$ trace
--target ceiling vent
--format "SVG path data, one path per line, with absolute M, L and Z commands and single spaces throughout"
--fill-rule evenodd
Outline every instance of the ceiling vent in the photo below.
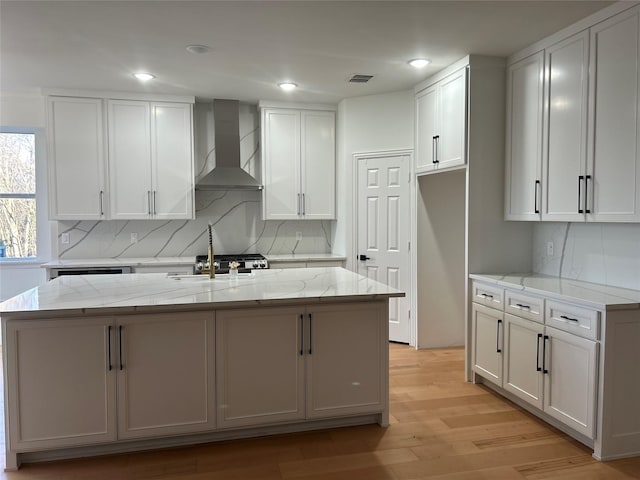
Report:
M 354 74 L 349 80 L 349 83 L 366 83 L 373 78 L 373 75 Z

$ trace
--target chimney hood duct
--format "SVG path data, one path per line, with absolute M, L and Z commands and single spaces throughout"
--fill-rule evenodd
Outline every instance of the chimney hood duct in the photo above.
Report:
M 222 100 L 214 99 L 213 107 L 216 167 L 196 183 L 196 190 L 260 190 L 264 187 L 247 172 L 241 168 L 239 124 L 239 100 Z

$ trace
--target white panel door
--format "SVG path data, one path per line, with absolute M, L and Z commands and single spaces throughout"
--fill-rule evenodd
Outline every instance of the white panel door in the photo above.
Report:
M 435 169 L 436 128 L 438 119 L 437 102 L 438 89 L 436 84 L 418 93 L 415 100 L 416 130 L 416 173 L 422 173 Z
M 510 314 L 505 314 L 504 333 L 504 357 L 503 388 L 540 409 L 543 407 L 542 345 L 544 326 L 536 322 L 520 318 Z
M 108 103 L 109 146 L 110 210 L 112 219 L 147 219 L 151 217 L 152 211 L 150 116 L 150 106 L 148 102 L 111 100 Z
M 284 220 L 300 218 L 302 207 L 302 201 L 300 189 L 300 112 L 295 110 L 275 109 L 264 109 L 263 114 L 263 140 L 265 156 L 263 160 L 264 164 L 265 185 L 263 195 L 264 220 Z
M 258 425 L 305 419 L 305 389 L 304 368 L 307 352 L 304 325 L 307 321 L 303 307 L 297 307 L 244 309 L 220 311 L 216 315 L 216 380 L 218 405 L 217 416 L 219 428 Z
M 504 347 L 503 313 L 484 306 L 472 303 L 472 367 L 473 371 L 488 380 L 502 387 L 503 380 L 503 345 Z
M 595 408 L 597 384 L 597 363 L 598 343 L 547 326 L 544 338 L 544 358 L 543 362 L 544 384 L 544 411 L 548 414 L 589 438 L 595 438 Z
M 301 178 L 302 214 L 305 219 L 313 219 L 318 220 L 335 218 L 335 112 L 325 111 L 301 111 Z
M 391 298 L 389 305 L 389 338 L 393 341 L 408 343 L 410 338 L 410 323 L 409 319 L 410 299 L 410 258 L 409 243 L 411 230 L 410 219 L 410 184 L 409 157 L 404 155 L 362 158 L 358 159 L 358 205 L 357 209 L 358 223 L 358 256 L 364 256 L 365 260 L 358 260 L 358 273 L 406 292 L 405 298 Z
M 584 177 L 586 169 L 587 151 L 588 52 L 589 40 L 588 31 L 584 31 L 546 49 L 547 86 L 546 93 L 545 137 L 546 147 L 544 151 L 543 172 L 542 221 L 585 221 L 584 206 L 581 201 L 584 194 Z
M 152 103 L 151 108 L 151 148 L 153 172 L 152 180 L 153 190 L 153 217 L 160 219 L 189 219 L 194 217 L 193 201 L 194 191 L 193 157 L 192 148 L 191 104 L 172 103 L 162 104 Z
M 49 218 L 59 220 L 103 220 L 106 204 L 105 193 L 104 138 L 102 99 L 96 99 L 61 97 L 48 97 L 49 175 Z
M 117 322 L 118 349 L 120 353 L 116 366 L 118 373 L 118 438 L 136 438 L 208 431 L 215 429 L 214 364 L 214 317 L 212 312 L 178 312 L 170 314 L 136 315 L 118 317 Z
M 28 451 L 108 442 L 116 439 L 115 377 L 115 349 L 112 318 L 100 318 L 60 319 L 8 322 L 7 327 L 6 360 L 8 401 L 13 405 L 6 428 L 14 451 Z
M 587 208 L 591 210 L 587 220 L 602 222 L 640 222 L 640 173 L 639 148 L 640 132 L 638 96 L 639 82 L 638 72 L 639 52 L 639 10 L 635 8 L 611 18 L 591 28 L 591 75 L 590 82 L 593 87 L 590 102 L 591 133 L 590 141 L 591 149 L 587 174 L 589 178 L 585 187 Z
M 443 79 L 439 84 L 439 107 L 438 111 L 439 121 L 439 127 L 438 138 L 436 142 L 436 149 L 437 159 L 436 168 L 441 169 L 464 165 L 466 161 L 465 149 L 466 115 L 466 67 Z
M 540 220 L 540 188 L 542 161 L 543 99 L 544 53 L 541 51 L 509 66 L 507 70 L 507 115 L 506 154 L 506 183 L 505 220 Z

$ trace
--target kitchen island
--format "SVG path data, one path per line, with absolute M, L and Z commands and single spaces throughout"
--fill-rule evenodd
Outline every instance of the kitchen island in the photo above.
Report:
M 22 461 L 74 457 L 365 423 L 388 424 L 388 299 L 405 293 L 341 268 L 263 270 L 237 277 L 169 276 L 161 274 L 101 275 L 61 277 L 0 304 L 4 360 L 7 469 L 17 469 Z

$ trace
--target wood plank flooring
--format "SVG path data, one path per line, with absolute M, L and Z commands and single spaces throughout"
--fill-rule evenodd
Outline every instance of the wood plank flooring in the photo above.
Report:
M 462 349 L 450 349 L 417 351 L 405 346 L 391 344 L 390 349 L 390 379 L 391 425 L 386 429 L 373 425 L 276 436 L 130 454 L 26 465 L 18 472 L 0 474 L 0 479 L 18 480 L 143 480 L 273 480 L 294 479 L 317 480 L 507 480 L 516 479 L 539 480 L 607 480 L 640 479 L 640 458 L 603 463 L 592 459 L 590 450 L 481 386 L 466 383 L 463 379 L 464 353 Z

